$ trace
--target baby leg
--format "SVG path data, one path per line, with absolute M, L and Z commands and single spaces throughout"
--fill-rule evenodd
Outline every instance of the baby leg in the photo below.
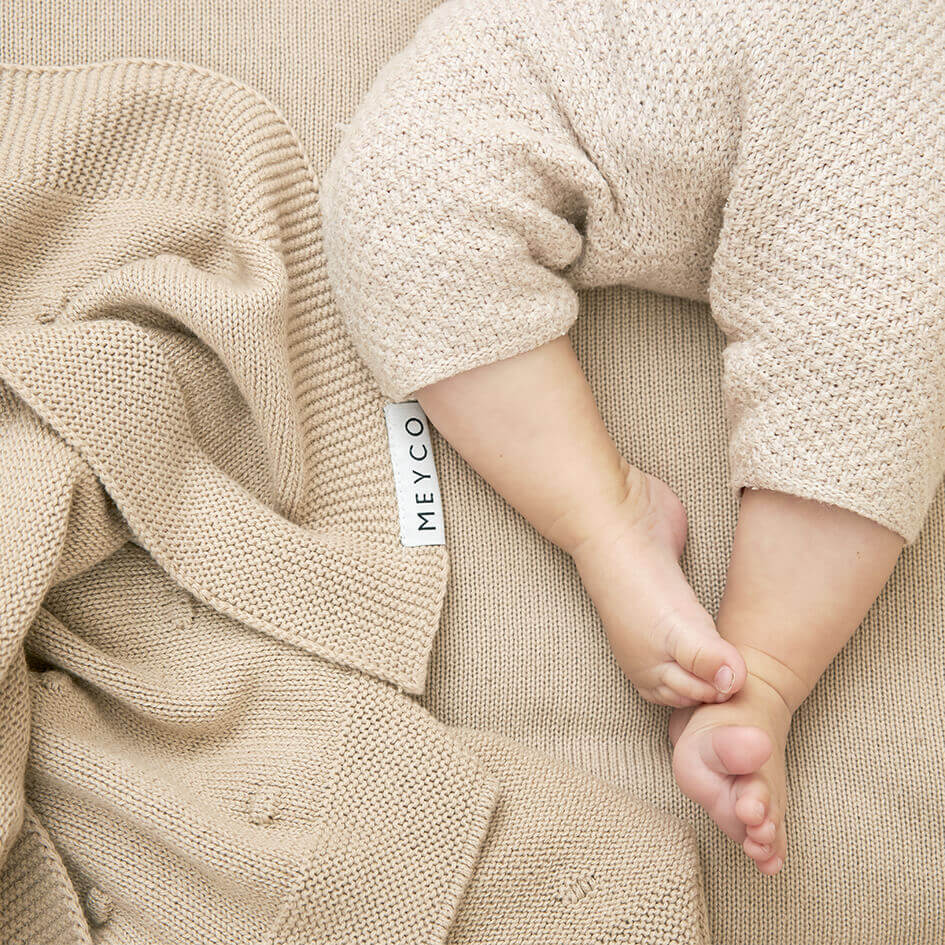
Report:
M 619 454 L 603 422 L 567 334 L 526 352 L 455 375 L 415 392 L 431 422 L 459 453 L 544 536 L 571 555 L 599 614 L 619 664 L 645 699 L 678 707 L 723 699 L 740 688 L 745 678 L 744 662 L 734 646 L 719 637 L 712 619 L 699 602 L 678 564 L 688 528 L 682 503 L 665 483 L 633 467 Z
M 717 620 L 721 634 L 740 649 L 749 671 L 745 686 L 728 703 L 678 711 L 671 720 L 670 736 L 674 743 L 674 774 L 681 789 L 708 811 L 717 824 L 751 856 L 763 873 L 776 874 L 786 857 L 784 746 L 793 713 L 862 620 L 890 575 L 904 542 L 899 535 L 851 511 L 779 493 L 748 489 L 743 495 L 725 592 Z

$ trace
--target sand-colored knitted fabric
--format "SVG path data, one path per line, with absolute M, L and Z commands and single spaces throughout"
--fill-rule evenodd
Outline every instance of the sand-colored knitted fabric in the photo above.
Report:
M 381 394 L 350 344 L 326 286 L 315 175 L 289 126 L 268 100 L 234 79 L 186 62 L 121 59 L 72 67 L 0 66 L 0 717 L 0 939 L 5 945 L 378 943 L 590 941 L 613 930 L 653 943 L 707 945 L 708 919 L 692 827 L 565 762 L 498 736 L 447 728 L 418 703 L 445 591 L 448 561 L 444 546 L 402 546 Z
M 330 278 L 352 338 L 386 394 L 397 401 L 436 380 L 534 347 L 567 331 L 579 313 L 574 288 L 623 284 L 707 302 L 730 341 L 723 358 L 732 486 L 775 489 L 850 508 L 915 541 L 945 467 L 945 76 L 945 3 L 789 3 L 720 0 L 692 5 L 639 0 L 449 0 L 423 23 L 409 46 L 383 69 L 357 112 L 325 177 L 324 200 Z
M 864 945 L 937 945 L 945 939 L 942 785 L 945 781 L 942 642 L 945 629 L 945 494 L 938 492 L 925 531 L 905 555 L 884 595 L 797 716 L 788 744 L 790 857 L 779 877 L 763 879 L 702 811 L 681 795 L 672 780 L 665 711 L 641 701 L 620 673 L 571 561 L 538 536 L 440 437 L 434 435 L 450 563 L 446 596 L 422 704 L 451 727 L 497 732 L 566 761 L 696 825 L 713 945 Z M 0 53 L 8 60 L 54 66 L 128 55 L 189 60 L 249 83 L 281 107 L 319 172 L 324 171 L 343 129 L 385 62 L 408 42 L 436 0 L 270 0 L 261 15 L 258 0 L 6 0 L 0 20 Z M 691 516 L 685 568 L 704 604 L 713 610 L 721 593 L 737 507 L 727 487 L 725 406 L 719 384 L 724 340 L 704 304 L 631 289 L 579 291 L 580 310 L 570 332 L 611 432 L 628 458 L 666 479 L 682 497 Z M 182 622 L 190 604 L 161 578 L 161 611 Z M 101 919 L 110 911 L 100 896 L 80 889 L 80 905 Z M 24 853 L 53 863 L 30 834 L 20 834 Z M 86 625 L 120 608 L 104 595 Z M 468 929 L 474 922 L 461 903 L 454 926 Z M 273 808 L 263 794 L 252 815 L 263 820 Z M 69 938 L 35 934 L 25 940 L 61 944 Z M 572 878 L 575 893 L 590 887 L 584 871 Z M 67 908 L 48 927 L 70 928 Z M 254 672 L 246 686 L 269 683 Z M 155 609 L 133 609 L 135 622 Z M 92 930 L 107 941 L 108 923 Z M 303 679 L 291 693 L 307 692 Z
M 74 945 L 91 945 L 88 922 L 67 872 L 44 827 L 30 807 L 25 805 L 23 826 L 12 849 L 8 852 L 0 886 L 0 917 L 3 923 L 4 941 Z

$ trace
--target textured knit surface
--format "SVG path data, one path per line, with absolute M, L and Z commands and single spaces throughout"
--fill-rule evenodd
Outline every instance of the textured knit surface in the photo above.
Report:
M 579 314 L 575 287 L 627 285 L 706 302 L 730 341 L 723 355 L 732 485 L 770 488 L 851 508 L 915 540 L 945 466 L 945 3 L 759 3 L 728 0 L 686 5 L 645 0 L 450 0 L 425 21 L 408 48 L 385 67 L 355 116 L 324 181 L 325 233 L 330 275 L 346 324 L 384 393 L 399 401 L 430 382 L 533 347 L 567 331 Z
M 441 720 L 466 732 L 493 731 L 559 757 L 696 825 L 713 945 L 902 945 L 938 945 L 945 937 L 942 913 L 945 755 L 941 693 L 945 691 L 945 497 L 939 491 L 923 534 L 904 556 L 887 590 L 798 715 L 789 743 L 790 804 L 788 822 L 792 856 L 779 878 L 763 880 L 707 817 L 679 794 L 671 778 L 665 711 L 642 702 L 620 675 L 572 564 L 508 507 L 440 437 L 433 438 L 444 503 L 450 568 L 444 607 L 422 703 Z M 0 44 L 6 60 L 60 65 L 128 55 L 190 60 L 248 82 L 281 107 L 319 172 L 325 168 L 345 124 L 386 60 L 407 44 L 434 0 L 318 0 L 273 0 L 261 18 L 257 0 L 184 0 L 143 5 L 136 0 L 6 0 L 0 20 Z M 692 520 L 685 567 L 706 606 L 717 606 L 734 525 L 735 504 L 726 484 L 726 430 L 720 385 L 722 338 L 705 304 L 632 289 L 580 291 L 580 313 L 570 332 L 612 433 L 628 458 L 666 479 L 685 501 Z M 121 575 L 146 563 L 150 588 L 119 641 L 134 640 L 140 619 L 159 610 L 168 625 L 187 620 L 192 601 L 130 548 L 107 566 Z M 591 908 L 593 881 L 585 867 L 569 876 L 546 871 L 549 889 L 572 909 Z M 213 669 L 235 704 L 256 685 L 271 692 L 271 674 L 256 670 L 238 648 L 232 675 Z M 290 743 L 313 725 L 291 700 L 312 693 L 305 676 L 286 687 L 280 725 Z M 40 832 L 28 830 L 18 840 L 22 860 L 46 864 L 44 887 L 56 887 L 56 851 L 43 852 Z M 25 941 L 62 944 L 77 912 L 68 901 L 54 917 L 50 898 L 45 928 Z M 148 665 L 177 680 L 189 639 L 173 636 Z M 105 617 L 123 609 L 104 590 L 82 625 L 109 635 Z M 284 763 L 262 766 L 261 786 L 295 784 Z M 280 810 L 271 791 L 252 801 L 253 817 L 264 822 Z M 108 915 L 107 905 L 79 885 L 79 904 L 90 918 Z M 86 472 L 83 508 L 91 517 L 100 501 Z M 482 854 L 500 851 L 500 834 L 487 828 Z M 234 788 L 233 807 L 249 816 L 250 798 Z M 561 826 L 543 819 L 528 830 L 531 838 Z M 386 454 L 384 442 L 371 439 L 361 455 Z M 147 875 L 167 876 L 165 862 L 148 862 Z M 349 473 L 356 441 L 341 442 Z M 200 620 L 233 626 L 199 607 Z M 76 550 L 66 571 L 74 576 L 83 558 Z M 118 935 L 107 924 L 91 928 L 94 936 Z M 516 857 L 528 857 L 527 841 L 511 846 Z M 634 941 L 633 934 L 609 933 L 611 942 Z M 108 530 L 115 521 L 101 511 L 95 518 Z M 235 632 L 214 642 L 223 654 Z M 11 862 L 4 880 L 23 875 Z M 495 754 L 470 745 L 486 763 Z M 110 922 L 128 922 L 113 905 Z M 138 944 L 134 929 L 118 940 Z M 137 848 L 118 865 L 136 863 Z M 196 938 L 181 930 L 174 944 Z M 538 931 L 537 941 L 563 941 Z M 471 927 L 459 913 L 456 929 Z M 95 849 L 85 859 L 95 868 Z
M 446 586 L 448 557 L 444 547 L 402 547 L 380 393 L 350 344 L 326 287 L 315 176 L 289 126 L 269 102 L 234 79 L 189 63 L 128 58 L 71 67 L 0 66 L 0 839 L 0 939 L 5 945 L 410 943 L 590 941 L 610 933 L 656 943 L 707 944 L 707 912 L 692 826 L 579 769 L 496 734 L 446 727 L 419 704 Z

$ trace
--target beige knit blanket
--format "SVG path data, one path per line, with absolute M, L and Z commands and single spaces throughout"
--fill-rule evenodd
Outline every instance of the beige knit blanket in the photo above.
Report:
M 620 675 L 574 568 L 490 490 L 440 438 L 433 438 L 446 518 L 447 548 L 401 549 L 379 392 L 349 346 L 323 280 L 312 176 L 287 125 L 243 81 L 277 104 L 320 174 L 375 73 L 409 39 L 432 2 L 317 2 L 234 0 L 7 0 L 0 18 L 0 54 L 10 63 L 60 66 L 131 56 L 198 64 L 44 71 L 5 68 L 0 75 L 0 278 L 3 384 L 0 478 L 3 702 L 1 941 L 34 943 L 300 941 L 851 943 L 939 943 L 943 938 L 943 779 L 945 501 L 938 491 L 928 522 L 870 615 L 798 715 L 789 743 L 791 860 L 776 881 L 764 880 L 672 784 L 663 710 L 641 703 Z M 718 603 L 736 510 L 726 482 L 726 434 L 719 380 L 723 339 L 702 304 L 636 290 L 583 291 L 572 337 L 620 450 L 667 481 L 684 497 L 692 524 L 685 569 L 708 608 Z M 710 931 L 700 931 L 702 885 Z M 695 828 L 701 872 L 686 824 Z

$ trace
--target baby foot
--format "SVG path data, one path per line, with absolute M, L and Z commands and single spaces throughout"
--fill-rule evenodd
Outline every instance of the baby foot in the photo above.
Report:
M 723 831 L 743 848 L 762 873 L 772 875 L 780 870 L 786 855 L 784 746 L 791 719 L 791 709 L 774 687 L 750 672 L 741 691 L 726 703 L 679 710 L 673 713 L 670 722 L 670 738 L 674 745 L 673 764 L 674 775 L 681 790 L 704 808 Z
M 681 502 L 666 483 L 627 465 L 625 496 L 603 523 L 595 523 L 581 541 L 569 549 L 585 587 L 598 612 L 619 665 L 644 698 L 652 702 L 679 707 L 726 700 L 741 688 L 746 676 L 745 664 L 737 649 L 719 636 L 711 616 L 700 604 L 679 566 L 687 531 L 687 518 Z

